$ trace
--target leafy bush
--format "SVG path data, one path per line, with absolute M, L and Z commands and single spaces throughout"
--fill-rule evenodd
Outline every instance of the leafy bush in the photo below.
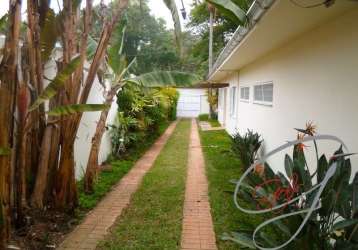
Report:
M 248 131 L 244 136 L 239 135 L 241 134 L 240 133 L 236 133 L 232 138 L 232 151 L 237 155 L 241 162 L 245 170 L 247 168 L 252 164 L 253 164 L 256 159 L 257 153 L 263 141 L 259 139 L 261 136 L 257 133 L 253 133 L 253 131 L 249 130 Z
M 198 117 L 199 121 L 208 121 L 209 119 L 209 114 L 200 114 Z
M 110 132 L 112 144 L 112 154 L 118 158 L 123 158 L 129 156 L 129 150 L 134 148 L 139 144 L 143 143 L 148 137 L 158 134 L 161 125 L 176 118 L 176 106 L 179 95 L 175 88 L 163 88 L 159 89 L 149 88 L 140 87 L 142 86 L 127 84 L 117 95 L 118 112 L 115 124 L 111 125 L 111 130 Z

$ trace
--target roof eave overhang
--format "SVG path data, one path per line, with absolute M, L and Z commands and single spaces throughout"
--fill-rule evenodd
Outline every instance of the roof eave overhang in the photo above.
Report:
M 251 17 L 255 17 L 253 26 L 246 31 L 241 27 L 239 27 L 232 38 L 223 50 L 214 65 L 212 72 L 208 77 L 208 81 L 215 82 L 219 82 L 224 81 L 226 77 L 234 72 L 238 72 L 240 69 L 288 42 L 293 39 L 321 25 L 327 21 L 353 8 L 357 8 L 358 4 L 352 1 L 337 1 L 330 7 L 321 6 L 309 9 L 297 7 L 287 0 L 272 0 L 268 1 L 256 1 L 256 4 L 260 3 L 261 11 L 256 7 L 251 13 Z

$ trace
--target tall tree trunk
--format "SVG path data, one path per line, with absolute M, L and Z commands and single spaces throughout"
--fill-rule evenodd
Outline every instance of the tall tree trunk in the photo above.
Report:
M 21 19 L 21 0 L 16 1 L 9 1 L 9 30 L 6 39 L 4 53 L 0 66 L 0 124 L 3 124 L 0 128 L 0 148 L 13 149 L 13 136 L 15 104 L 17 85 L 17 60 Z M 10 199 L 11 164 L 11 154 L 0 156 L 0 239 L 0 248 L 5 248 L 5 245 L 9 237 L 11 220 Z
M 43 207 L 44 202 L 44 197 L 47 185 L 47 180 L 48 174 L 49 164 L 51 149 L 51 140 L 53 132 L 53 127 L 50 125 L 46 127 L 43 138 L 41 148 L 41 153 L 39 163 L 38 171 L 36 177 L 36 181 L 33 193 L 31 199 L 31 206 L 42 209 Z
M 98 163 L 98 159 L 99 151 L 103 135 L 106 129 L 106 123 L 109 111 L 110 110 L 105 110 L 101 112 L 99 121 L 98 121 L 95 133 L 92 139 L 92 144 L 89 156 L 85 175 L 84 184 L 84 189 L 86 193 L 93 193 L 94 189 L 94 180 L 97 173 Z M 107 95 L 106 99 L 105 104 L 110 105 L 113 103 L 113 100 L 120 86 L 113 88 Z
M 59 168 L 56 178 L 55 194 L 56 194 L 55 200 L 56 206 L 59 209 L 65 210 L 69 212 L 73 212 L 78 203 L 77 198 L 77 189 L 75 181 L 75 175 L 74 171 L 75 167 L 74 160 L 74 140 L 72 143 L 70 142 L 64 144 L 61 148 Z
M 75 115 L 63 123 L 62 138 L 61 137 L 62 142 L 66 142 L 64 146 L 61 148 L 61 152 L 58 176 L 56 180 L 56 204 L 59 208 L 63 208 L 67 203 L 67 209 L 73 210 L 73 205 L 77 204 L 77 200 L 68 201 L 69 197 L 76 198 L 73 194 L 77 194 L 76 185 L 71 184 L 75 182 L 74 167 L 73 150 L 73 146 L 82 116 L 82 114 L 78 115 Z M 87 77 L 85 81 L 83 89 L 79 98 L 79 103 L 84 104 L 86 103 L 98 70 L 101 63 L 105 55 L 107 47 L 116 24 L 121 18 L 124 11 L 128 5 L 128 0 L 118 0 L 114 10 L 114 14 L 111 19 L 112 20 L 106 22 L 103 29 L 94 58 L 90 66 Z M 72 142 L 71 146 L 67 142 Z M 72 156 L 72 160 L 68 158 Z M 71 150 L 72 154 L 69 154 Z

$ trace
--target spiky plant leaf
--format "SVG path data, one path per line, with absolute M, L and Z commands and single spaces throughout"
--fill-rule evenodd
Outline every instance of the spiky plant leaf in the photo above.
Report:
M 136 81 L 142 84 L 143 86 L 148 87 L 161 87 L 168 86 L 185 87 L 189 87 L 193 85 L 199 81 L 200 80 L 199 76 L 193 74 L 175 71 L 155 71 L 157 72 L 152 72 L 143 74 L 133 79 L 132 80 Z
M 285 156 L 285 163 L 284 161 L 285 169 L 286 173 L 289 178 L 292 178 L 293 166 L 293 162 L 291 158 L 287 153 Z
M 39 96 L 31 106 L 29 109 L 30 112 L 34 110 L 47 100 L 51 99 L 52 97 L 56 95 L 58 91 L 62 88 L 64 84 L 71 76 L 73 72 L 77 69 L 80 64 L 80 58 L 79 56 L 75 58 L 70 62 L 70 63 L 66 65 L 64 69 L 60 72 L 57 75 L 52 81 Z
M 60 106 L 55 108 L 48 112 L 48 115 L 53 116 L 59 116 L 68 115 L 86 112 L 92 112 L 105 110 L 110 108 L 110 106 L 109 105 L 101 104 L 74 104 L 72 105 Z
M 223 240 L 229 240 L 237 243 L 241 245 L 250 249 L 256 249 L 251 238 L 246 234 L 242 233 L 238 233 L 232 232 L 231 235 L 230 235 L 226 233 L 220 238 Z
M 351 226 L 354 225 L 358 224 L 358 219 L 346 219 L 348 220 L 343 220 L 338 222 L 333 225 L 332 229 L 333 231 L 343 229 Z
M 0 156 L 6 156 L 10 154 L 11 152 L 11 151 L 9 148 L 5 147 L 0 147 Z
M 352 217 L 354 218 L 358 218 L 358 173 L 356 173 L 354 179 L 353 178 L 352 189 Z

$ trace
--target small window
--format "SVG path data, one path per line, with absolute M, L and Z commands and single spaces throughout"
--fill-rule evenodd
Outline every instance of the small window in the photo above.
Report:
M 250 95 L 250 87 L 241 87 L 240 90 L 240 100 L 245 101 L 249 101 Z
M 230 111 L 232 112 L 230 112 L 231 116 L 235 116 L 236 112 L 236 93 L 237 89 L 236 87 L 232 87 L 231 89 L 230 96 L 230 109 L 231 107 Z
M 257 85 L 254 86 L 254 103 L 269 105 L 272 105 L 273 99 L 273 83 L 271 82 L 272 83 L 268 83 Z

